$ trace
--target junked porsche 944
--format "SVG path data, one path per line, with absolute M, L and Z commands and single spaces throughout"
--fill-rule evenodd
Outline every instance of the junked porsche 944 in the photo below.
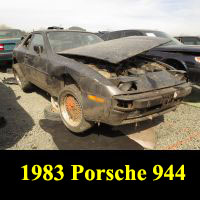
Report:
M 67 128 L 73 132 L 80 133 L 85 131 L 90 128 L 96 123 L 105 123 L 111 125 L 118 125 L 134 123 L 156 117 L 173 110 L 180 104 L 184 97 L 188 95 L 191 91 L 191 87 L 185 72 L 176 69 L 164 63 L 147 58 L 142 54 L 153 48 L 168 42 L 168 39 L 147 37 L 130 37 L 113 40 L 105 42 L 93 33 L 77 31 L 61 30 L 45 30 L 31 33 L 27 37 L 21 44 L 14 49 L 14 58 L 13 71 L 20 87 L 26 92 L 34 84 L 49 93 L 52 97 L 54 106 L 56 105 L 59 110 L 61 118 Z

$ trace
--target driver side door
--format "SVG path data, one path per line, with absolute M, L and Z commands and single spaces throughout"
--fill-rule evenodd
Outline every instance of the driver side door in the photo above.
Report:
M 39 33 L 35 33 L 34 35 L 33 33 L 32 39 L 30 43 L 26 52 L 25 59 L 25 61 L 30 70 L 29 70 L 31 74 L 28 76 L 31 76 L 31 79 L 34 84 L 43 89 L 47 88 L 44 86 L 46 86 L 45 82 L 47 78 L 47 65 L 48 59 L 45 45 L 43 35 Z M 35 51 L 35 46 L 40 46 L 40 47 L 42 51 L 39 52 Z

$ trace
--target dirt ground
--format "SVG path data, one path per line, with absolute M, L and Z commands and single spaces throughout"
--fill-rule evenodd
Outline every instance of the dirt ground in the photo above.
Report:
M 177 110 L 156 119 L 143 122 L 138 124 L 137 127 L 134 125 L 115 127 L 111 127 L 106 125 L 96 126 L 83 135 L 76 135 L 67 130 L 67 128 L 60 122 L 50 121 L 44 118 L 43 108 L 50 104 L 50 98 L 45 92 L 37 88 L 36 88 L 30 93 L 23 93 L 17 84 L 9 85 L 2 82 L 4 78 L 12 77 L 14 75 L 0 72 L 0 117 L 4 117 L 5 121 L 0 124 L 0 149 L 7 149 L 20 150 L 24 149 L 28 150 L 35 149 L 88 149 L 154 149 L 158 150 L 183 149 L 200 149 L 200 128 L 199 124 L 200 114 L 200 108 L 194 105 L 199 105 L 200 99 L 200 87 L 195 87 L 195 98 L 188 98 L 187 102 L 179 106 Z

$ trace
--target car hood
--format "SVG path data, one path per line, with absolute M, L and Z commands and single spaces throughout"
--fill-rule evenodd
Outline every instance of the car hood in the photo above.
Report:
M 60 52 L 57 54 L 72 57 L 84 57 L 93 58 L 105 61 L 116 64 L 131 57 L 135 56 L 151 49 L 157 47 L 170 41 L 169 39 L 161 38 L 156 38 L 140 36 L 136 37 L 137 36 L 131 36 L 133 37 L 128 37 L 102 42 L 95 44 L 81 47 L 67 50 Z
M 168 46 L 161 46 L 154 49 L 154 50 L 163 51 L 178 52 L 191 52 L 200 53 L 200 46 L 198 45 L 189 45 L 191 46 L 187 45 L 170 45 Z

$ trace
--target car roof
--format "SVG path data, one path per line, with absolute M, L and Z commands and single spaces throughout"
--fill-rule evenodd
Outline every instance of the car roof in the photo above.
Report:
M 42 33 L 56 32 L 73 32 L 88 33 L 93 34 L 95 33 L 84 31 L 79 30 L 75 30 L 61 29 L 47 29 L 43 30 L 34 31 L 31 33 L 39 33 L 44 32 Z
M 122 30 L 110 31 L 99 31 L 99 33 L 104 33 L 105 34 L 115 32 L 119 32 L 130 31 L 134 31 L 147 32 L 163 32 L 158 30 L 143 29 L 124 29 L 126 30 Z

